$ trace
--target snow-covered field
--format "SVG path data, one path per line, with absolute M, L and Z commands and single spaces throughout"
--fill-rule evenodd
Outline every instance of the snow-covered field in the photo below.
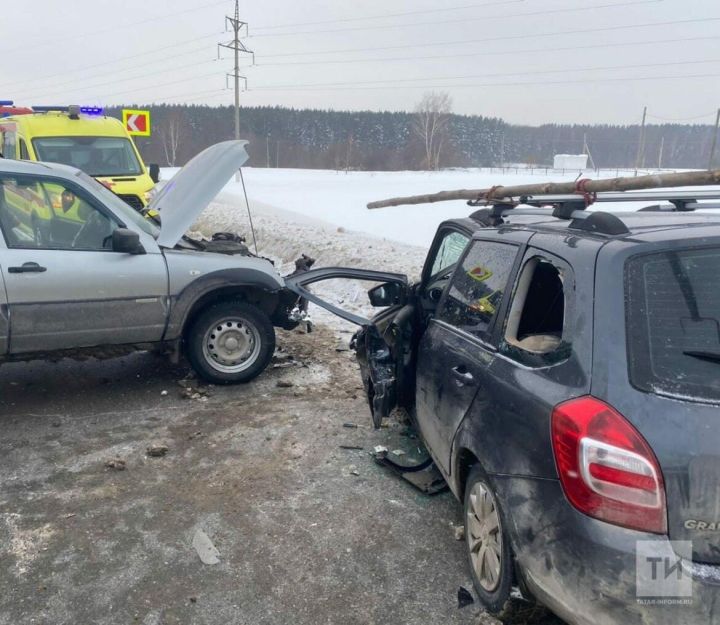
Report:
M 406 171 L 400 172 L 340 172 L 323 170 L 265 169 L 243 168 L 244 175 L 251 206 L 275 207 L 350 230 L 404 243 L 426 247 L 430 243 L 439 223 L 446 219 L 470 214 L 471 210 L 463 201 L 431 205 L 397 207 L 371 211 L 365 207 L 368 202 L 396 196 L 410 195 L 462 188 L 487 188 L 497 184 L 508 185 L 552 181 L 571 181 L 577 179 L 581 172 L 548 172 L 538 170 L 515 173 L 503 173 L 472 169 L 431 172 Z M 244 206 L 242 186 L 234 180 L 229 182 L 219 199 L 225 202 Z M 177 170 L 167 169 L 163 171 L 163 178 L 169 178 Z M 615 169 L 604 173 L 608 177 L 615 176 Z M 593 172 L 587 172 L 583 177 L 593 177 Z M 629 173 L 620 171 L 620 176 Z
M 304 252 L 317 259 L 317 266 L 347 266 L 404 273 L 414 280 L 419 276 L 430 243 L 439 223 L 448 218 L 466 215 L 473 211 L 463 201 L 421 206 L 405 206 L 370 211 L 366 207 L 367 202 L 392 197 L 460 188 L 487 188 L 491 186 L 577 179 L 578 174 L 527 172 L 504 174 L 479 170 L 461 170 L 433 172 L 341 172 L 318 170 L 259 169 L 248 168 L 243 170 L 251 207 L 260 255 L 273 259 L 284 276 L 295 270 L 292 262 Z M 197 223 L 195 229 L 206 236 L 222 230 L 244 234 L 251 245 L 251 234 L 242 185 L 234 180 L 229 182 Z M 356 312 L 369 313 L 366 296 L 367 284 L 335 281 L 314 286 L 314 292 Z M 339 328 L 337 320 L 315 308 L 315 317 Z M 169 179 L 176 170 L 163 170 L 163 179 Z M 612 210 L 612 205 L 603 205 L 603 210 Z

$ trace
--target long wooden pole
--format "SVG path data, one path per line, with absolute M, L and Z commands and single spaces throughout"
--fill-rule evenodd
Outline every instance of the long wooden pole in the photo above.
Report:
M 438 193 L 394 198 L 380 201 L 372 202 L 367 205 L 370 210 L 393 206 L 422 204 L 458 200 L 500 200 L 525 196 L 550 195 L 568 195 L 580 192 L 577 182 L 553 183 L 544 183 L 513 186 L 500 186 L 487 189 L 477 189 L 444 191 Z M 672 173 L 664 173 L 634 177 L 621 177 L 610 179 L 582 181 L 581 191 L 589 193 L 631 191 L 658 188 L 720 185 L 720 169 L 699 171 Z

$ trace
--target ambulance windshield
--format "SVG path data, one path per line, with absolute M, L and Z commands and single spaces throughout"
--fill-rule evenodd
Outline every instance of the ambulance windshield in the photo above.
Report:
M 142 169 L 135 152 L 129 139 L 118 137 L 100 137 L 76 136 L 74 137 L 42 137 L 33 139 L 33 145 L 39 160 L 70 165 L 82 170 L 88 174 L 95 177 L 110 176 L 136 176 L 142 174 Z

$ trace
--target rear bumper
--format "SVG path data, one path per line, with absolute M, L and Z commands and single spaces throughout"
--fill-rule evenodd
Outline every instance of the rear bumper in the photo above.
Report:
M 558 481 L 503 477 L 495 477 L 494 481 L 518 564 L 528 586 L 538 599 L 572 625 L 669 625 L 720 624 L 720 567 L 686 564 L 693 577 L 691 595 L 686 597 L 647 598 L 639 596 L 636 580 L 636 553 L 638 541 L 660 541 L 660 549 L 672 554 L 672 547 L 666 538 L 618 527 L 592 519 L 576 511 L 567 501 Z

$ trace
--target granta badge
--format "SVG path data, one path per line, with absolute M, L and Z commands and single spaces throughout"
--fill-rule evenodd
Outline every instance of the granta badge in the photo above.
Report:
M 720 531 L 720 521 L 709 522 L 691 519 L 689 519 L 684 522 L 684 527 L 689 530 L 708 531 Z

